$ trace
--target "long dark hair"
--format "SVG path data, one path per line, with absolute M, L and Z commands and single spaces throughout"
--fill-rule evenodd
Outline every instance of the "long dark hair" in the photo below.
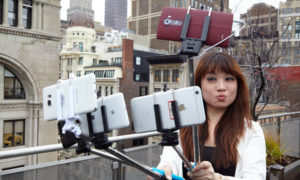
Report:
M 245 124 L 252 128 L 249 98 L 249 92 L 246 80 L 236 60 L 226 53 L 214 52 L 209 52 L 202 56 L 197 67 L 195 74 L 195 85 L 201 86 L 201 77 L 205 76 L 207 73 L 219 71 L 234 75 L 237 79 L 237 83 L 238 87 L 237 92 L 237 96 L 233 103 L 229 105 L 220 120 L 215 129 L 215 139 L 216 147 L 213 154 L 212 161 L 214 161 L 217 169 L 221 167 L 226 168 L 232 165 L 236 165 L 238 160 L 238 153 L 237 146 L 245 131 Z M 180 138 L 184 154 L 190 161 L 194 161 L 193 152 L 192 129 L 191 127 L 187 127 L 180 130 Z M 205 124 L 199 125 L 199 134 L 201 154 L 201 159 L 203 159 L 203 148 L 208 136 L 208 123 L 206 120 Z

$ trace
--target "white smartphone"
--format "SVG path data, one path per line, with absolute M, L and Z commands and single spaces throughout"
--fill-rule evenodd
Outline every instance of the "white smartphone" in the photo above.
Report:
M 89 74 L 84 76 L 70 80 L 64 80 L 57 84 L 43 88 L 43 104 L 44 120 L 48 121 L 52 120 L 56 120 L 58 117 L 58 113 L 62 113 L 59 115 L 63 118 L 70 117 L 73 113 L 77 115 L 90 112 L 96 110 L 97 104 L 96 86 L 95 75 L 93 74 Z M 59 108 L 57 102 L 61 102 L 60 107 L 62 108 Z M 71 98 L 72 94 L 74 96 Z
M 106 133 L 116 129 L 124 128 L 129 126 L 129 120 L 125 102 L 124 97 L 122 93 L 117 93 L 106 97 L 102 97 L 97 100 L 97 109 L 96 111 L 91 113 L 91 115 L 95 117 L 92 121 L 93 131 L 94 134 L 99 133 L 105 132 Z M 88 123 L 87 116 L 86 114 L 84 115 L 80 115 L 80 121 L 79 125 L 81 129 L 82 134 L 86 136 L 90 136 L 89 126 Z M 102 115 L 101 108 L 103 106 L 105 106 L 106 115 L 107 119 L 106 118 L 107 132 L 104 126 L 104 119 Z
M 172 111 L 172 102 L 176 100 L 176 108 L 178 111 L 179 128 L 204 123 L 206 119 L 202 96 L 200 88 L 197 85 L 192 87 L 184 88 L 165 92 L 161 92 L 146 96 L 134 98 L 131 100 L 132 118 L 133 118 L 134 130 L 138 133 L 158 130 L 157 128 L 154 109 L 154 103 L 159 105 L 162 129 L 165 130 L 176 128 L 174 118 Z

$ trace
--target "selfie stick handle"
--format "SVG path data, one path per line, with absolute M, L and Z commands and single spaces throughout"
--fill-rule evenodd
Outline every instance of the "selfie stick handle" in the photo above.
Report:
M 157 172 L 164 176 L 165 176 L 165 174 L 163 170 L 159 169 L 153 167 L 153 169 L 152 167 L 153 171 Z M 179 176 L 175 176 L 177 175 L 172 174 L 172 180 L 184 180 L 184 178 Z
M 115 156 L 126 162 L 127 162 L 132 166 L 149 175 L 156 179 L 164 179 L 164 175 L 158 173 L 154 171 L 150 168 L 141 164 L 133 159 L 125 155 L 117 150 L 112 148 L 113 147 L 107 147 L 109 148 L 105 149 L 106 151 Z

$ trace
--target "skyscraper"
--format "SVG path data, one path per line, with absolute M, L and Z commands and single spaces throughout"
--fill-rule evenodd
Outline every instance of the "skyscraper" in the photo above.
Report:
M 113 29 L 119 30 L 126 29 L 127 19 L 127 0 L 105 0 L 105 25 L 113 27 Z

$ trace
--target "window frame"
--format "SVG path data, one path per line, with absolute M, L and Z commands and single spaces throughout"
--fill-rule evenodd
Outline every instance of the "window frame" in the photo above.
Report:
M 8 23 L 10 26 L 17 27 L 18 23 L 18 0 L 8 0 Z M 12 7 L 10 7 L 10 3 L 13 2 L 14 6 Z M 11 14 L 14 15 L 14 18 L 10 18 Z M 13 8 L 13 10 L 10 10 L 10 8 Z M 12 22 L 9 21 L 12 19 Z
M 4 148 L 8 148 L 20 146 L 24 146 L 25 144 L 25 128 L 26 122 L 25 124 L 25 119 L 15 119 L 11 120 L 4 120 L 3 123 L 3 142 L 2 147 Z M 4 133 L 5 123 L 12 123 L 12 141 L 11 146 L 5 146 L 5 135 Z M 20 122 L 19 121 L 23 122 L 22 125 L 23 123 L 22 127 L 23 125 L 22 132 L 22 144 L 18 144 L 16 145 L 15 141 L 16 137 L 15 139 L 16 129 L 15 131 L 16 127 L 15 127 L 16 122 Z
M 26 96 L 24 87 L 21 81 L 13 72 L 6 68 L 4 68 L 4 100 L 13 99 L 26 99 Z M 10 78 L 14 79 L 12 80 L 13 82 L 12 93 L 11 95 L 7 95 L 6 90 L 5 88 L 7 87 L 6 84 L 6 82 L 8 78 L 10 79 Z M 5 73 L 7 71 L 13 76 L 11 77 L 6 76 Z M 11 91 L 11 88 L 10 87 L 7 89 Z M 15 87 L 18 85 L 20 87 Z M 20 91 L 18 94 L 17 91 Z

